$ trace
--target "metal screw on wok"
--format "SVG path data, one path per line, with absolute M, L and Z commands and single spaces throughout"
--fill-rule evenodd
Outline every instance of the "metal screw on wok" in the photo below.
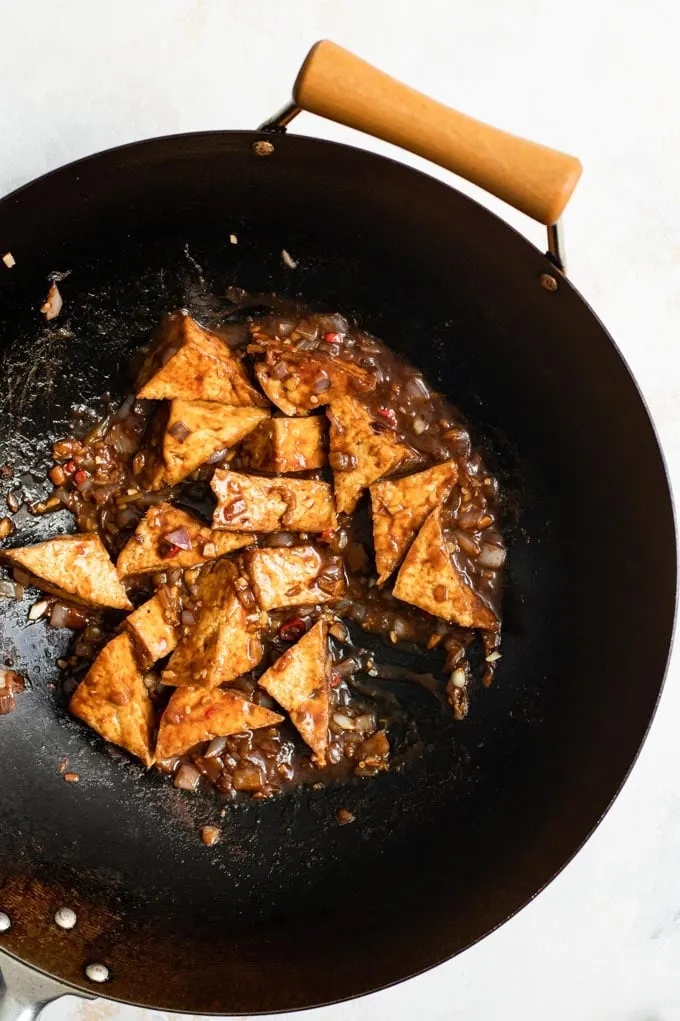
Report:
M 541 286 L 548 292 L 555 292 L 558 288 L 558 283 L 556 278 L 550 274 L 546 273 L 542 273 L 539 278 Z

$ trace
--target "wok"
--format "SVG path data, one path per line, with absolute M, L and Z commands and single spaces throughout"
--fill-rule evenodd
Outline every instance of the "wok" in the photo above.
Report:
M 3 603 L 0 651 L 31 681 L 15 712 L 1 720 L 0 965 L 8 986 L 0 1010 L 3 1021 L 67 991 L 167 1010 L 229 1014 L 291 1010 L 353 997 L 407 978 L 465 949 L 526 904 L 571 858 L 611 805 L 637 754 L 658 700 L 668 653 L 675 606 L 675 534 L 668 482 L 653 427 L 630 373 L 601 323 L 555 264 L 559 251 L 548 257 L 475 202 L 423 173 L 354 148 L 283 133 L 296 107 L 304 107 L 394 140 L 476 180 L 545 223 L 554 225 L 579 174 L 577 161 L 488 129 L 411 92 L 329 43 L 311 52 L 295 87 L 296 102 L 263 131 L 185 134 L 124 146 L 69 165 L 24 187 L 0 202 L 0 249 L 13 252 L 17 266 L 0 274 L 0 326 L 2 355 L 0 465 L 9 462 L 29 494 L 41 484 L 26 472 L 48 468 L 50 442 L 67 431 L 73 405 L 125 393 L 129 358 L 164 311 L 182 305 L 201 315 L 232 282 L 250 290 L 301 296 L 315 309 L 342 310 L 412 360 L 466 413 L 520 514 L 508 524 L 510 545 L 503 658 L 494 686 L 475 695 L 468 719 L 458 724 L 414 684 L 399 693 L 422 727 L 422 752 L 396 771 L 365 781 L 228 807 L 221 844 L 204 848 L 196 829 L 216 819 L 220 805 L 213 796 L 189 796 L 110 748 L 69 715 L 51 687 L 69 633 L 26 624 L 26 605 Z M 48 325 L 39 314 L 49 271 L 66 271 L 63 313 Z M 32 517 L 14 541 L 27 543 L 68 527 L 68 520 Z M 78 916 L 71 930 L 54 924 L 55 911 L 66 906 Z M 58 767 L 65 756 L 81 783 L 65 784 Z M 344 806 L 356 816 L 355 825 L 338 827 L 334 814 Z M 299 262 L 294 271 L 280 259 L 284 248 Z

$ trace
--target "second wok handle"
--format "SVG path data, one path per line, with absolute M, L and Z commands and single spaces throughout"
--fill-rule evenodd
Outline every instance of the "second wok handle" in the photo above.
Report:
M 314 46 L 305 59 L 294 85 L 293 98 L 298 107 L 375 136 L 424 157 L 481 187 L 545 225 L 554 224 L 560 217 L 583 171 L 579 160 L 574 157 L 504 132 L 458 112 L 404 85 L 331 41 L 321 41 Z

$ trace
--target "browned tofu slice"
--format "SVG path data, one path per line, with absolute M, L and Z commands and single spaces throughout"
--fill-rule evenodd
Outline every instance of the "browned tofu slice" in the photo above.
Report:
M 241 733 L 275 725 L 282 721 L 282 716 L 270 710 L 250 702 L 241 694 L 232 690 L 196 688 L 179 688 L 172 696 L 161 719 L 156 747 L 156 759 L 162 761 L 182 755 L 197 744 L 221 737 Z
M 71 698 L 69 710 L 85 722 L 107 740 L 125 749 L 142 760 L 146 766 L 152 765 L 154 758 L 152 750 L 152 736 L 154 721 L 154 710 L 144 683 L 144 676 L 136 661 L 130 637 L 127 633 L 121 633 L 104 647 Z
M 398 565 L 408 547 L 429 513 L 448 498 L 456 482 L 458 473 L 456 463 L 451 460 L 424 471 L 397 479 L 375 483 L 370 488 L 376 566 L 378 571 L 378 584 L 382 585 Z
M 294 606 L 319 604 L 333 601 L 342 595 L 345 585 L 342 562 L 336 558 L 323 557 L 314 546 L 307 545 L 285 548 L 261 548 L 248 551 L 244 556 L 255 597 L 261 609 L 265 610 Z
M 118 574 L 121 578 L 132 575 L 152 573 L 168 569 L 193 567 L 223 556 L 252 542 L 249 537 L 211 529 L 187 513 L 167 503 L 161 503 L 149 510 L 119 555 L 117 563 Z M 183 549 L 173 552 L 172 540 L 167 538 L 181 528 L 186 529 L 191 543 L 191 549 Z
M 426 519 L 403 562 L 392 592 L 398 598 L 445 620 L 470 628 L 495 629 L 498 623 L 495 615 L 474 591 L 454 563 L 441 524 L 441 508 L 436 508 Z
M 247 350 L 251 353 L 265 357 L 255 365 L 255 373 L 260 385 L 269 399 L 288 416 L 305 414 L 330 402 L 347 393 L 371 392 L 377 384 L 375 374 L 355 362 L 331 355 L 325 344 L 312 351 L 305 349 L 299 350 L 296 343 L 267 336 L 255 322 L 251 327 L 253 342 Z
M 167 424 L 162 445 L 164 469 L 154 480 L 153 488 L 176 485 L 220 451 L 233 446 L 241 441 L 260 423 L 270 415 L 264 408 L 231 406 L 210 401 L 189 401 L 179 398 L 171 401 Z
M 263 656 L 258 613 L 250 614 L 257 619 L 252 621 L 237 594 L 237 587 L 248 588 L 247 579 L 241 577 L 238 566 L 230 561 L 222 560 L 203 569 L 198 580 L 198 613 L 195 623 L 186 630 L 162 675 L 162 683 L 174 686 L 197 686 L 209 688 L 233 680 L 257 665 Z
M 361 402 L 350 396 L 345 396 L 333 401 L 328 413 L 330 424 L 330 464 L 333 469 L 336 505 L 338 513 L 352 513 L 364 489 L 388 474 L 413 453 L 411 449 L 399 440 L 392 430 L 385 427 L 385 423 L 377 420 Z
M 218 500 L 213 517 L 213 528 L 227 528 L 235 531 L 258 532 L 271 532 L 279 530 L 313 532 L 336 528 L 337 523 L 331 486 L 327 483 L 311 480 L 251 476 L 224 469 L 216 469 L 210 486 Z
M 119 609 L 131 609 L 131 605 L 106 549 L 98 536 L 88 533 L 56 537 L 35 545 L 22 548 L 3 550 L 1 555 L 4 560 L 28 573 L 37 587 L 49 593 L 76 603 L 96 607 L 111 607 Z
M 258 682 L 287 712 L 305 742 L 314 753 L 313 760 L 320 768 L 325 765 L 328 746 L 329 708 L 329 684 L 330 674 L 326 622 L 320 620 L 292 647 L 287 650 L 260 678 Z
M 249 381 L 242 363 L 216 335 L 198 325 L 184 310 L 166 316 L 158 330 L 138 377 L 137 394 L 139 398 L 159 400 L 177 398 L 212 401 L 239 406 L 266 406 L 267 402 Z
M 172 590 L 169 604 L 167 608 L 159 595 L 154 596 L 143 604 L 126 618 L 124 626 L 133 640 L 138 660 L 145 670 L 159 660 L 170 654 L 176 647 L 179 636 L 179 608 L 176 590 Z
M 242 463 L 246 468 L 279 473 L 288 473 L 316 469 L 325 466 L 327 459 L 325 443 L 326 439 L 326 420 L 323 415 L 304 418 L 272 418 L 262 423 L 243 441 L 240 451 Z

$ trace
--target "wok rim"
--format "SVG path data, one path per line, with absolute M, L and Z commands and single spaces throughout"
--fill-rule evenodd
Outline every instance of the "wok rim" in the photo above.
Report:
M 346 996 L 291 1009 L 271 1007 L 255 1011 L 229 1011 L 235 1016 L 261 1016 L 265 1014 L 284 1014 L 332 1006 L 378 993 L 425 974 L 472 948 L 507 923 L 538 897 L 567 868 L 588 842 L 607 816 L 629 778 L 647 741 L 657 713 L 666 682 L 674 648 L 678 622 L 678 525 L 673 488 L 666 458 L 653 415 L 627 360 L 608 329 L 569 277 L 556 268 L 550 257 L 516 228 L 476 199 L 458 190 L 454 185 L 397 159 L 353 145 L 296 133 L 238 129 L 213 129 L 172 133 L 123 143 L 86 155 L 47 171 L 19 186 L 0 198 L 0 214 L 13 203 L 20 201 L 37 185 L 47 185 L 62 175 L 73 174 L 78 168 L 117 154 L 142 150 L 164 143 L 216 140 L 273 141 L 285 137 L 287 145 L 299 141 L 305 145 L 312 143 L 325 149 L 350 150 L 370 164 L 386 164 L 455 193 L 505 229 L 517 244 L 522 244 L 543 255 L 551 272 L 558 273 L 562 284 L 570 289 L 602 332 L 625 371 L 650 426 L 667 490 L 667 507 L 670 511 L 674 542 L 675 576 L 672 595 L 673 603 L 668 644 L 653 706 L 644 730 L 624 773 L 600 815 L 565 859 L 523 902 L 495 924 L 463 947 L 401 977 Z M 3 956 L 31 973 L 53 981 L 64 988 L 53 997 L 73 995 L 89 999 L 95 998 L 144 1009 L 167 1010 L 162 1006 L 149 1007 L 136 1001 L 107 994 L 105 983 L 100 987 L 90 984 L 74 985 L 18 956 L 0 945 L 0 974 Z M 189 1016 L 194 1013 L 193 1009 L 172 1007 L 172 1012 Z M 203 1016 L 221 1017 L 224 1013 L 211 1011 Z M 230 153 L 225 149 L 225 160 Z

